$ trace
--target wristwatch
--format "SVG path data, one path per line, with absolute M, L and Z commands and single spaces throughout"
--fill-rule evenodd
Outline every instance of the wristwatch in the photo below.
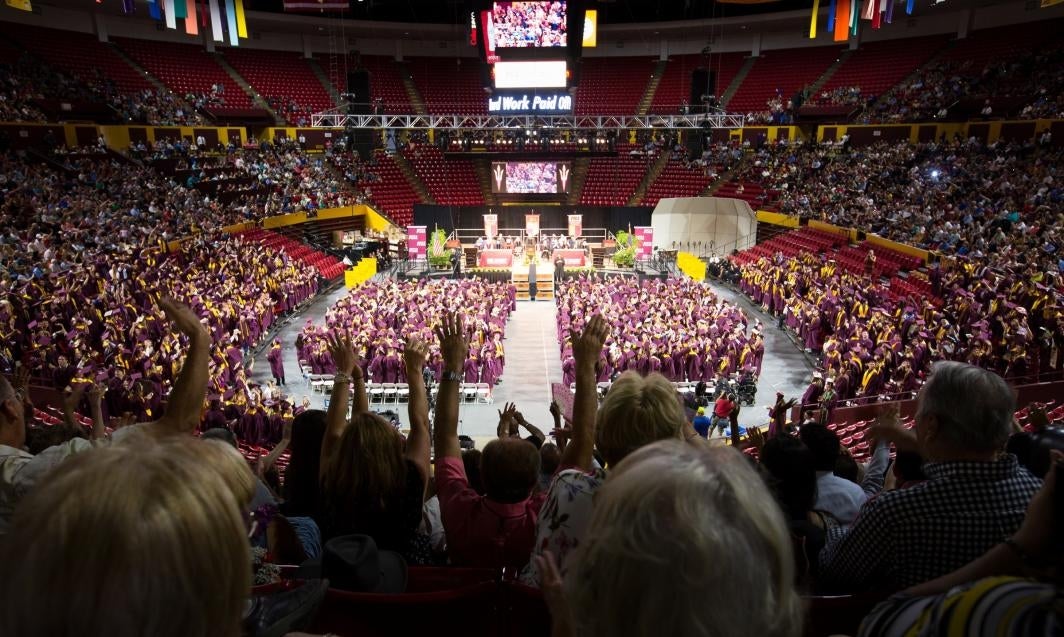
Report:
M 441 381 L 462 381 L 462 376 L 457 372 L 448 370 L 443 372 L 442 376 Z

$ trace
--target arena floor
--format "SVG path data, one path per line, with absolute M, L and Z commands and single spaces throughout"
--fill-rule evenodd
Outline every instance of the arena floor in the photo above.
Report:
M 461 404 L 459 433 L 472 437 L 480 448 L 495 436 L 499 410 L 505 402 L 513 402 L 529 421 L 547 431 L 552 424 L 548 409 L 551 400 L 550 383 L 561 381 L 562 375 L 555 324 L 555 305 L 553 300 L 520 301 L 509 322 L 505 340 L 507 363 L 502 383 L 495 388 L 492 404 Z M 765 353 L 756 401 L 753 406 L 744 406 L 740 414 L 740 425 L 766 425 L 768 409 L 778 390 L 788 397 L 800 397 L 809 383 L 812 369 L 806 356 L 787 334 L 775 327 L 775 322 L 740 294 L 715 284 L 708 284 L 715 292 L 744 309 L 752 322 L 759 318 L 765 325 Z M 275 335 L 282 340 L 288 393 L 297 403 L 309 396 L 313 408 L 325 408 L 327 395 L 313 392 L 306 379 L 300 373 L 294 344 L 296 337 L 308 319 L 320 322 L 328 308 L 348 292 L 344 286 L 319 298 L 284 324 Z M 252 377 L 262 382 L 271 378 L 264 349 L 256 356 Z M 396 410 L 405 428 L 407 422 L 406 405 L 373 405 L 375 411 Z

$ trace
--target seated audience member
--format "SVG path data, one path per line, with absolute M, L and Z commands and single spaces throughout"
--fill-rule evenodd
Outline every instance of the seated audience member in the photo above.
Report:
M 866 471 L 864 482 L 859 485 L 854 481 L 834 474 L 841 450 L 841 444 L 836 434 L 821 424 L 808 424 L 801 427 L 800 438 L 811 452 L 817 472 L 817 496 L 814 509 L 831 515 L 839 524 L 847 525 L 853 522 L 861 508 L 870 496 L 874 495 L 882 489 L 886 470 L 889 463 L 889 450 L 886 444 L 878 445 Z
M 371 536 L 381 549 L 398 552 L 410 563 L 418 564 L 430 562 L 432 558 L 427 537 L 418 534 L 429 473 L 429 438 L 427 397 L 421 373 L 429 349 L 425 343 L 413 339 L 406 342 L 404 354 L 410 388 L 409 406 L 411 431 L 405 443 L 396 429 L 380 416 L 369 412 L 364 380 L 350 339 L 345 336 L 333 336 L 328 349 L 337 368 L 321 451 L 321 498 L 320 519 L 325 540 L 340 536 L 356 534 Z M 352 380 L 355 386 L 355 404 L 351 421 L 346 417 Z
M 552 484 L 538 521 L 533 557 L 551 550 L 563 575 L 569 570 L 573 554 L 583 543 L 597 493 L 607 477 L 607 470 L 615 466 L 633 451 L 658 440 L 682 438 L 689 426 L 672 384 L 659 373 L 643 377 L 633 371 L 625 372 L 612 385 L 601 405 L 597 405 L 595 366 L 608 335 L 607 322 L 597 315 L 591 319 L 583 333 L 572 337 L 574 354 L 577 364 L 571 440 L 565 448 L 560 465 L 563 469 Z M 522 574 L 522 580 L 534 586 L 540 580 L 531 563 Z M 592 452 L 596 446 L 605 461 L 606 468 L 592 466 Z M 693 430 L 688 435 L 697 438 Z
M 536 521 L 545 496 L 541 493 L 533 495 L 539 479 L 540 457 L 536 447 L 519 438 L 501 438 L 490 442 L 482 451 L 481 468 L 485 496 L 477 495 L 467 480 L 458 439 L 458 389 L 469 348 L 461 318 L 451 314 L 436 330 L 444 360 L 444 366 L 437 402 L 435 422 L 435 477 L 441 515 L 447 537 L 448 551 L 452 563 L 460 566 L 520 568 L 527 563 L 532 548 Z
M 562 579 L 549 552 L 536 560 L 543 577 L 543 591 L 551 611 L 555 637 L 574 635 L 684 636 L 800 636 L 803 604 L 795 589 L 792 547 L 784 518 L 774 500 L 765 497 L 766 486 L 746 459 L 733 448 L 696 446 L 676 440 L 663 440 L 634 451 L 614 469 L 598 494 L 583 546 L 575 553 L 569 576 Z
M 283 502 L 280 509 L 286 516 L 312 518 L 318 514 L 320 483 L 319 479 L 322 441 L 326 426 L 326 412 L 319 410 L 307 410 L 295 417 L 291 425 L 292 437 L 289 445 L 290 455 L 284 478 L 282 490 Z
M 1051 469 L 1041 489 L 1031 500 L 1022 524 L 1018 531 L 973 561 L 954 571 L 928 582 L 911 587 L 878 605 L 862 623 L 859 634 L 864 637 L 925 636 L 951 634 L 980 635 L 1064 635 L 1064 614 L 1060 609 L 1064 570 L 1064 546 L 1061 542 L 1060 480 L 1064 466 L 1064 455 L 1057 452 L 1055 468 Z
M 830 516 L 814 509 L 817 496 L 817 480 L 812 451 L 797 437 L 785 435 L 769 439 L 760 449 L 760 463 L 767 473 L 767 480 L 786 518 L 796 551 L 797 576 L 801 579 L 808 575 L 815 575 L 819 551 L 823 548 L 826 529 L 837 527 L 837 522 Z
M 0 634 L 68 636 L 83 635 L 182 637 L 239 636 L 251 584 L 250 556 L 244 512 L 251 497 L 253 477 L 242 456 L 224 444 L 181 437 L 159 443 L 135 435 L 129 442 L 81 453 L 57 466 L 17 507 L 9 533 L 0 544 L 4 575 L 0 580 L 5 609 L 0 615 Z
M 705 406 L 699 406 L 692 424 L 696 432 L 700 437 L 708 439 L 709 431 L 711 427 L 711 419 L 705 415 Z
M 851 527 L 832 530 L 820 557 L 821 584 L 833 588 L 851 590 L 873 587 L 889 589 L 909 586 L 947 573 L 972 560 L 1020 526 L 1027 505 L 1041 484 L 1009 454 L 1001 453 L 1012 430 L 1015 403 L 1011 388 L 995 373 L 959 362 L 938 362 L 919 393 L 914 430 L 902 430 L 894 413 L 881 418 L 875 429 L 877 435 L 903 449 L 918 449 L 925 461 L 924 471 L 928 479 L 919 485 L 882 494 L 866 503 Z
M 92 448 L 97 442 L 76 438 L 33 455 L 23 450 L 26 432 L 23 396 L 17 396 L 7 379 L 0 378 L 0 535 L 4 532 L 19 500 L 28 494 L 49 472 L 72 456 Z M 198 318 L 188 307 L 170 299 L 160 301 L 160 306 L 175 328 L 188 337 L 188 355 L 168 400 L 166 412 L 155 421 L 134 425 L 118 430 L 114 439 L 123 438 L 138 431 L 159 439 L 176 434 L 191 434 L 199 426 L 201 407 L 205 399 L 210 337 Z

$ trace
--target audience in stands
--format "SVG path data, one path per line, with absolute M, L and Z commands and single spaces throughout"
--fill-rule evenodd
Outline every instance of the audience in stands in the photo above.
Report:
M 466 566 L 520 568 L 527 564 L 535 539 L 536 525 L 545 497 L 544 493 L 535 491 L 539 482 L 540 456 L 535 446 L 518 438 L 500 438 L 489 443 L 482 452 L 480 466 L 485 495 L 479 495 L 469 484 L 462 459 L 457 431 L 458 421 L 459 381 L 469 350 L 467 331 L 459 314 L 445 316 L 436 331 L 443 359 L 443 367 L 434 420 L 435 475 L 440 511 L 447 538 L 448 554 L 452 564 Z
M 939 577 L 965 565 L 1019 528 L 1030 500 L 1041 483 L 1018 463 L 1014 455 L 1001 453 L 1012 430 L 1015 405 L 1012 390 L 1000 377 L 986 370 L 956 362 L 939 362 L 919 394 L 914 431 L 902 429 L 887 413 L 875 434 L 903 449 L 920 451 L 928 480 L 910 488 L 883 494 L 866 502 L 852 526 L 830 530 L 820 558 L 821 585 L 849 591 L 870 588 L 894 590 Z
M 676 440 L 663 440 L 632 451 L 612 472 L 597 494 L 582 548 L 576 553 L 567 578 L 561 576 L 550 553 L 537 559 L 545 595 L 552 612 L 554 635 L 751 635 L 796 636 L 801 634 L 802 602 L 795 589 L 791 542 L 785 520 L 752 466 L 734 450 L 726 447 L 702 448 Z

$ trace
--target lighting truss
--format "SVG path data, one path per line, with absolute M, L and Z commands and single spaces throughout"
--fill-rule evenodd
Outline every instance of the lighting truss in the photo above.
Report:
M 633 129 L 672 129 L 741 128 L 744 124 L 744 115 L 720 112 L 668 115 L 440 115 L 380 114 L 347 114 L 347 105 L 343 105 L 311 115 L 311 126 L 317 128 L 394 129 L 421 130 L 457 130 L 461 131 L 523 129 L 590 130 Z

